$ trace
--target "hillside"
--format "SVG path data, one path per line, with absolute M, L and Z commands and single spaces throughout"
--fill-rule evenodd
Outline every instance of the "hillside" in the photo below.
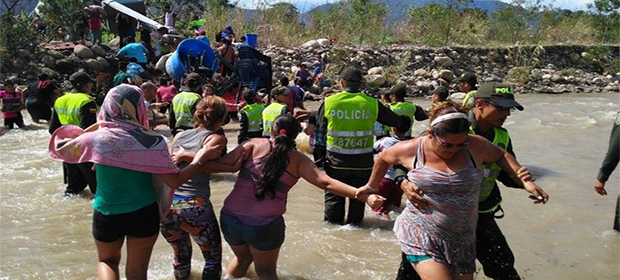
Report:
M 420 7 L 430 3 L 446 3 L 446 1 L 436 0 L 376 0 L 385 4 L 388 10 L 388 21 L 398 21 L 402 19 L 406 11 L 410 8 Z M 478 8 L 490 13 L 508 6 L 509 4 L 500 1 L 492 0 L 473 0 L 466 8 Z M 312 12 L 316 10 L 326 10 L 339 4 L 337 3 L 330 3 L 318 6 L 302 14 L 302 18 L 307 19 Z

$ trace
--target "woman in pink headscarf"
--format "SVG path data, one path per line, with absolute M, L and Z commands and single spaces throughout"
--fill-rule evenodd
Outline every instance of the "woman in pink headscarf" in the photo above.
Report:
M 126 236 L 127 242 L 127 259 L 125 272 L 127 279 L 147 279 L 147 270 L 152 249 L 158 235 L 160 218 L 169 210 L 172 193 L 172 189 L 176 189 L 201 167 L 202 162 L 217 157 L 221 151 L 207 148 L 201 149 L 190 164 L 180 171 L 171 159 L 166 142 L 163 137 L 148 130 L 147 110 L 140 88 L 130 85 L 120 85 L 110 90 L 106 96 L 98 116 L 98 123 L 85 131 L 76 126 L 64 126 L 56 130 L 52 136 L 49 147 L 50 154 L 53 158 L 73 163 L 88 162 L 96 162 L 98 188 L 93 205 L 94 210 L 92 227 L 99 260 L 97 267 L 98 279 L 119 279 L 119 265 L 121 258 L 121 250 Z

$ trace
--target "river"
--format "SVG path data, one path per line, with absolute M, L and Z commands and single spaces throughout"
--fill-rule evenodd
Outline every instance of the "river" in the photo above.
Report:
M 519 161 L 529 167 L 538 179 L 537 183 L 551 195 L 547 205 L 533 205 L 524 191 L 502 187 L 504 218 L 497 220 L 516 256 L 516 268 L 524 279 L 564 280 L 569 279 L 620 279 L 620 234 L 612 230 L 616 197 L 620 188 L 620 170 L 616 170 L 607 184 L 608 196 L 602 197 L 594 192 L 592 185 L 607 148 L 609 135 L 615 114 L 620 108 L 620 99 L 617 93 L 552 95 L 524 94 L 516 96 L 526 110 L 514 112 L 504 126 L 510 131 Z M 96 279 L 96 251 L 91 234 L 92 202 L 87 197 L 63 198 L 61 163 L 53 160 L 46 154 L 49 137 L 46 125 L 32 125 L 23 130 L 15 129 L 0 136 L 0 243 L 0 279 Z M 368 212 L 364 226 L 360 228 L 322 224 L 323 206 L 323 192 L 302 180 L 290 191 L 286 216 L 287 230 L 278 265 L 278 272 L 282 279 L 393 279 L 400 260 L 399 246 L 391 230 L 394 221 L 384 220 Z M 161 236 L 155 246 L 149 269 L 149 279 L 172 279 L 172 249 Z M 214 175 L 212 181 L 212 201 L 218 212 L 234 181 L 234 175 Z M 199 279 L 202 259 L 195 245 L 191 279 Z M 231 149 L 236 142 L 236 122 L 226 126 Z M 231 250 L 224 243 L 223 266 L 227 265 L 233 256 Z M 428 122 L 414 123 L 415 131 L 422 131 Z M 431 102 L 421 98 L 413 100 L 425 108 Z M 478 272 L 475 279 L 488 279 Z M 33 123 L 23 110 L 27 124 Z M 247 279 L 256 279 L 251 271 Z

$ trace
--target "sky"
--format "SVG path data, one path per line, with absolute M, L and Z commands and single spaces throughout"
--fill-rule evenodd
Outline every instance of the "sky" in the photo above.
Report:
M 244 8 L 251 8 L 264 7 L 270 4 L 281 2 L 288 2 L 294 4 L 302 13 L 311 9 L 316 6 L 328 3 L 339 2 L 336 0 L 238 0 L 238 6 Z M 574 10 L 586 9 L 586 5 L 593 2 L 593 0 L 543 0 L 543 3 L 550 4 L 554 7 L 564 8 Z M 506 2 L 511 2 L 509 1 L 503 1 Z

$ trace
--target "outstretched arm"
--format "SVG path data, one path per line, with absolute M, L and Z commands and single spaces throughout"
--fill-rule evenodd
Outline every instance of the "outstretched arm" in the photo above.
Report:
M 367 203 L 372 208 L 377 208 L 381 206 L 385 200 L 383 197 L 372 194 L 362 194 L 356 197 L 357 189 L 351 186 L 329 177 L 326 173 L 318 169 L 314 163 L 306 156 L 296 151 L 290 152 L 291 158 L 291 162 L 296 165 L 296 174 L 310 183 L 320 188 L 341 196 L 345 196 L 351 198 L 356 198 Z

